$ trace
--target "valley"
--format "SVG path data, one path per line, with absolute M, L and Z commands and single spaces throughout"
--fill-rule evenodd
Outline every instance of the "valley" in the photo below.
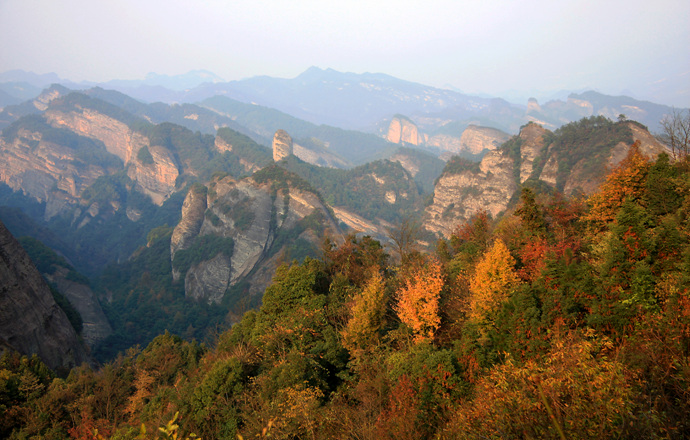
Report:
M 658 417 L 641 431 L 618 429 L 630 437 L 655 430 L 688 432 L 680 415 L 663 402 L 686 398 L 687 371 L 671 365 L 687 338 L 688 270 L 688 156 L 678 156 L 659 140 L 659 123 L 672 109 L 656 104 L 588 92 L 541 104 L 531 99 L 526 106 L 429 87 L 380 74 L 352 74 L 312 68 L 292 80 L 258 77 L 242 81 L 206 83 L 182 90 L 133 87 L 125 82 L 79 90 L 55 84 L 22 101 L 18 98 L 0 109 L 0 253 L 5 322 L 15 323 L 1 328 L 0 380 L 21 381 L 30 371 L 39 393 L 14 398 L 19 406 L 54 398 L 53 373 L 41 370 L 41 361 L 60 376 L 85 362 L 94 369 L 76 369 L 62 385 L 73 398 L 88 399 L 70 380 L 89 381 L 97 388 L 110 379 L 117 409 L 78 415 L 81 423 L 51 422 L 75 430 L 84 425 L 113 435 L 140 420 L 153 430 L 180 412 L 186 428 L 206 437 L 260 434 L 267 425 L 286 438 L 342 436 L 351 429 L 368 438 L 409 425 L 402 438 L 449 438 L 476 427 L 511 396 L 490 394 L 501 381 L 544 392 L 602 402 L 597 427 L 604 432 L 651 411 Z M 647 393 L 656 401 L 652 409 L 635 404 L 636 376 L 657 355 L 675 376 Z M 553 403 L 561 410 L 558 422 L 585 432 L 576 422 L 588 409 Z M 535 400 L 534 423 L 550 431 L 546 406 Z M 590 380 L 619 384 L 611 388 L 584 391 L 577 387 Z M 563 380 L 572 362 L 583 368 L 584 377 Z M 625 338 L 646 343 L 644 359 L 634 359 L 634 345 Z M 670 321 L 673 332 L 659 345 L 653 337 Z M 470 396 L 489 389 L 485 408 Z M 281 401 L 304 406 L 292 413 L 278 407 Z M 13 421 L 0 435 L 25 428 Z M 598 357 L 615 347 L 622 358 Z M 529 382 L 525 375 L 544 377 L 543 386 Z M 649 384 L 664 374 L 645 370 Z M 39 358 L 21 362 L 12 352 Z M 606 398 L 628 408 L 626 415 Z M 381 392 L 366 387 L 381 382 Z

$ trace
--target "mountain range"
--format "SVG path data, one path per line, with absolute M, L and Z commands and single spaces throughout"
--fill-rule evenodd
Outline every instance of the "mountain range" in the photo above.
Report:
M 91 284 L 67 283 L 68 266 L 49 266 L 40 273 L 84 318 L 84 340 L 101 361 L 135 344 L 145 344 L 167 328 L 189 338 L 206 339 L 215 327 L 235 324 L 245 309 L 257 306 L 277 267 L 286 261 L 319 255 L 326 239 L 341 243 L 350 233 L 374 237 L 393 253 L 404 254 L 394 236 L 406 224 L 419 224 L 415 247 L 426 250 L 483 211 L 497 219 L 515 207 L 522 187 L 532 188 L 538 193 L 591 194 L 603 180 L 607 169 L 619 164 L 633 144 L 650 158 L 666 150 L 646 128 L 672 110 L 666 106 L 588 92 L 542 105 L 532 99 L 525 108 L 500 99 L 480 98 L 412 83 L 381 74 L 352 74 L 312 68 L 292 80 L 261 77 L 227 83 L 204 71 L 181 78 L 151 76 L 141 83 L 118 82 L 90 87 L 54 84 L 36 94 L 28 90 L 53 76 L 5 74 L 1 89 L 18 100 L 0 109 L 0 218 L 12 233 L 41 241 Z M 175 102 L 149 102 L 151 87 L 174 98 Z
M 215 96 L 222 96 L 246 103 L 270 107 L 318 125 L 325 124 L 341 128 L 375 132 L 382 122 L 395 114 L 403 114 L 413 119 L 428 131 L 439 129 L 450 121 L 461 121 L 494 127 L 515 134 L 520 126 L 530 121 L 538 122 L 552 129 L 586 116 L 599 115 L 615 118 L 622 114 L 647 126 L 653 131 L 658 131 L 659 116 L 670 112 L 670 107 L 622 96 L 608 96 L 593 91 L 568 94 L 567 100 L 555 99 L 539 105 L 534 99 L 518 106 L 503 99 L 467 95 L 452 89 L 441 89 L 399 79 L 384 74 L 372 73 L 355 74 L 311 67 L 295 78 L 287 79 L 262 76 L 227 82 L 208 71 L 193 71 L 183 75 L 173 76 L 150 74 L 143 80 L 114 80 L 104 83 L 83 82 L 78 84 L 51 74 L 40 75 L 16 70 L 0 74 L 0 107 L 13 104 L 36 96 L 40 91 L 56 82 L 74 90 L 83 90 L 95 87 L 119 91 L 144 103 L 197 103 Z

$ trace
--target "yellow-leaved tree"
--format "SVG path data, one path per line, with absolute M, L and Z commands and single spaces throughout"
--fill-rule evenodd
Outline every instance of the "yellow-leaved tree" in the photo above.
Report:
M 486 319 L 488 313 L 495 312 L 508 299 L 510 292 L 519 284 L 519 279 L 514 268 L 515 262 L 504 242 L 498 238 L 482 257 L 475 267 L 475 271 L 470 281 L 470 291 L 469 318 L 479 321 Z
M 343 346 L 351 352 L 354 352 L 374 345 L 378 342 L 379 332 L 383 324 L 386 310 L 385 285 L 384 279 L 379 271 L 375 270 L 365 285 L 362 291 L 355 294 L 353 299 L 353 303 L 351 309 L 351 317 L 341 334 L 343 338 Z
M 401 321 L 413 330 L 416 342 L 433 339 L 435 333 L 440 326 L 441 320 L 439 312 L 439 303 L 441 291 L 444 285 L 444 281 L 440 262 L 431 258 L 427 263 L 412 272 L 398 293 L 398 300 L 395 309 Z

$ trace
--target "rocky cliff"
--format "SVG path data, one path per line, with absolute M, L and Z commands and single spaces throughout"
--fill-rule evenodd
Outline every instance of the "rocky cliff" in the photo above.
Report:
M 108 152 L 120 158 L 128 169 L 127 174 L 137 185 L 142 192 L 150 196 L 153 202 L 159 205 L 174 191 L 176 179 L 180 174 L 180 167 L 177 163 L 173 154 L 166 148 L 158 145 L 152 146 L 148 137 L 131 129 L 126 123 L 96 110 L 75 105 L 71 111 L 66 111 L 61 107 L 55 109 L 49 108 L 44 115 L 46 119 L 51 125 L 64 127 L 80 135 L 100 141 L 104 144 Z
M 468 165 L 465 169 L 453 171 L 447 171 L 438 179 L 434 192 L 433 203 L 426 208 L 424 226 L 429 231 L 444 236 L 448 236 L 456 226 L 465 222 L 478 212 L 485 210 L 495 216 L 504 210 L 517 187 L 514 177 L 514 160 L 500 151 L 496 150 L 488 152 L 478 165 Z
M 112 328 L 95 294 L 88 285 L 77 281 L 71 280 L 68 275 L 68 271 L 64 268 L 59 268 L 51 274 L 44 274 L 47 280 L 57 288 L 57 290 L 65 296 L 81 316 L 83 323 L 83 327 L 81 335 L 85 343 L 91 348 L 95 346 L 98 342 L 102 341 L 112 334 Z
M 268 172 L 262 170 L 256 178 L 246 178 L 238 181 L 230 177 L 218 178 L 209 183 L 206 208 L 198 195 L 188 195 L 180 222 L 173 232 L 171 247 L 174 267 L 177 263 L 175 254 L 185 245 L 190 252 L 203 243 L 215 251 L 194 260 L 184 271 L 185 293 L 189 297 L 210 303 L 219 303 L 228 289 L 242 281 L 248 286 L 245 293 L 256 296 L 261 294 L 270 281 L 280 255 L 304 246 L 318 248 L 322 234 L 326 231 L 336 235 L 338 228 L 328 209 L 314 192 L 294 184 L 266 176 L 272 172 L 279 176 L 285 172 L 272 167 Z M 300 179 L 294 176 L 290 179 Z
M 20 191 L 46 204 L 45 218 L 49 219 L 58 214 L 65 213 L 80 204 L 82 193 L 100 177 L 116 173 L 125 167 L 127 175 L 134 183 L 136 189 L 149 196 L 154 203 L 161 205 L 173 192 L 181 171 L 174 153 L 165 147 L 151 144 L 148 137 L 131 129 L 127 122 L 134 117 L 118 109 L 114 110 L 103 103 L 76 93 L 58 97 L 59 93 L 45 94 L 45 113 L 24 116 L 5 129 L 0 140 L 0 180 L 16 191 Z
M 448 163 L 445 170 L 435 186 L 433 203 L 426 209 L 424 226 L 427 230 L 447 237 L 457 225 L 465 222 L 480 210 L 485 210 L 494 216 L 507 209 L 512 197 L 519 187 L 529 179 L 539 180 L 568 195 L 579 193 L 592 194 L 605 179 L 606 171 L 619 163 L 626 155 L 633 142 L 637 142 L 641 151 L 652 158 L 667 150 L 642 126 L 634 122 L 624 122 L 614 123 L 608 120 L 594 118 L 573 123 L 553 134 L 534 122 L 523 126 L 518 136 L 513 137 L 498 150 L 489 152 L 478 165 L 457 159 Z
M 538 124 L 533 123 L 529 123 L 521 129 L 518 137 L 520 144 L 520 164 L 519 179 L 521 184 L 530 177 L 533 171 L 536 159 L 544 153 L 544 149 L 545 141 L 544 136 L 549 132 Z
M 89 361 L 87 353 L 63 311 L 55 302 L 48 286 L 25 252 L 14 237 L 9 232 L 0 222 L 0 336 L 1 346 L 8 346 L 25 355 L 38 354 L 49 367 L 64 372 L 68 369 Z
M 15 131 L 0 138 L 0 180 L 16 191 L 21 191 L 41 202 L 47 202 L 46 217 L 50 218 L 60 209 L 53 209 L 50 204 L 71 205 L 77 203 L 80 194 L 98 178 L 116 169 L 118 164 L 112 161 L 100 164 L 86 162 L 83 158 L 104 147 L 93 141 L 75 136 L 70 133 L 52 129 L 42 122 L 38 116 L 23 124 L 15 123 Z M 63 138 L 70 139 L 74 142 L 61 142 Z
M 425 141 L 424 136 L 419 131 L 417 125 L 408 118 L 401 115 L 395 115 L 390 123 L 386 137 L 389 142 L 396 144 L 403 144 L 420 145 Z
M 204 214 L 207 208 L 207 188 L 202 185 L 195 185 L 190 188 L 183 203 L 181 214 L 181 218 L 178 224 L 174 229 L 171 238 L 171 248 L 170 246 L 171 261 L 174 260 L 175 254 L 178 250 L 188 249 L 193 243 L 194 238 L 198 235 L 204 220 Z M 173 270 L 173 276 L 176 282 L 179 278 L 181 274 L 177 271 Z
M 478 155 L 487 150 L 494 150 L 511 137 L 502 131 L 491 127 L 483 127 L 475 125 L 468 125 L 459 137 L 448 134 L 437 134 L 430 137 L 426 145 L 439 148 L 443 150 L 455 153 L 469 153 L 474 155 Z

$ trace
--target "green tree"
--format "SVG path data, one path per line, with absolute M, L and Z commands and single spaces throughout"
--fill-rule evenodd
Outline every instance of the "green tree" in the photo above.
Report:
M 352 300 L 351 313 L 351 317 L 346 326 L 341 333 L 343 338 L 343 345 L 351 352 L 355 352 L 359 350 L 366 350 L 376 346 L 379 340 L 379 334 L 383 326 L 386 312 L 386 305 L 385 282 L 380 272 L 374 271 L 369 280 L 360 293 L 355 293 Z

